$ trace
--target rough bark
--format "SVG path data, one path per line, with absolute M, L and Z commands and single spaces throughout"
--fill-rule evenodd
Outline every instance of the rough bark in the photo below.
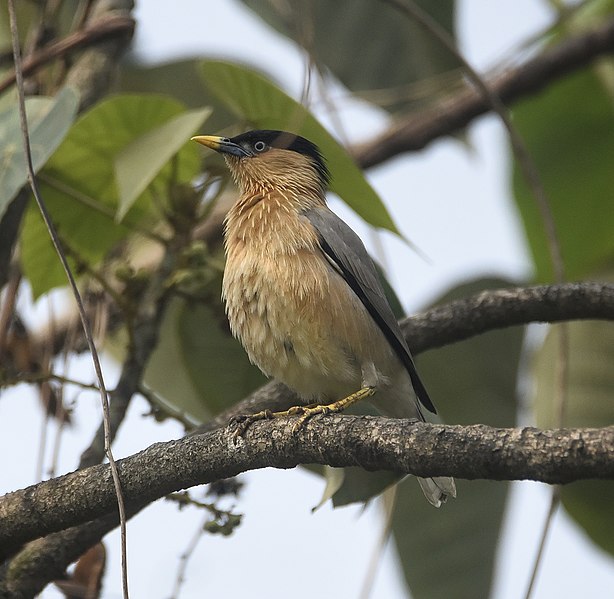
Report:
M 581 479 L 614 479 L 614 428 L 541 430 L 533 428 L 503 429 L 482 425 L 464 426 L 433 425 L 413 421 L 363 416 L 327 415 L 313 418 L 297 431 L 292 430 L 297 419 L 284 418 L 256 423 L 250 427 L 243 438 L 234 438 L 235 428 L 231 426 L 208 433 L 153 445 L 142 452 L 118 462 L 125 500 L 128 507 L 148 503 L 173 491 L 234 476 L 244 471 L 268 467 L 289 468 L 308 463 L 325 464 L 336 467 L 359 466 L 368 470 L 385 470 L 421 476 L 453 476 L 466 479 L 531 480 L 562 484 Z M 116 512 L 117 508 L 115 492 L 108 465 L 98 465 L 53 479 L 4 496 L 0 502 L 0 545 L 3 556 L 27 541 Z

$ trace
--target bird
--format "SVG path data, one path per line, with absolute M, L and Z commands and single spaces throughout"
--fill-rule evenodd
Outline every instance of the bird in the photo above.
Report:
M 367 397 L 383 415 L 425 421 L 421 406 L 434 413 L 435 408 L 417 372 L 410 350 L 384 293 L 376 267 L 358 235 L 327 206 L 326 195 L 332 177 L 322 153 L 314 143 L 297 134 L 278 130 L 252 130 L 230 138 L 211 135 L 197 135 L 191 139 L 221 154 L 239 190 L 239 197 L 227 214 L 224 225 L 225 265 L 222 287 L 222 296 L 232 333 L 241 342 L 251 361 L 266 375 L 284 383 L 306 403 L 272 415 L 268 410 L 248 417 L 250 421 L 273 416 L 298 415 L 297 426 L 315 414 L 340 411 Z M 456 493 L 454 479 L 447 477 L 418 478 L 426 499 L 437 508 Z

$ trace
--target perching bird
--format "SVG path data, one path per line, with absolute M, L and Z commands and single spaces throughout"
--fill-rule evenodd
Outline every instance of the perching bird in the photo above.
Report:
M 418 375 L 408 347 L 382 289 L 376 269 L 360 239 L 351 228 L 327 207 L 325 196 L 330 177 L 327 166 L 317 146 L 303 137 L 282 131 L 258 130 L 228 138 L 213 136 L 197 136 L 192 139 L 222 154 L 240 191 L 239 198 L 227 215 L 225 226 L 226 263 L 222 291 L 232 332 L 241 341 L 251 360 L 266 374 L 284 383 L 306 401 L 318 401 L 317 406 L 297 407 L 279 414 L 299 414 L 302 421 L 314 414 L 341 410 L 363 397 L 375 395 L 373 403 L 384 414 L 395 417 L 424 419 L 419 403 L 433 413 L 435 409 Z M 453 478 L 438 477 L 418 480 L 428 501 L 437 507 L 456 492 Z

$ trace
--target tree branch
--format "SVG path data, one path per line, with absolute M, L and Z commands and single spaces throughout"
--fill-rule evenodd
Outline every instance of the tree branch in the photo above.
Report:
M 466 479 L 533 480 L 559 484 L 590 478 L 614 479 L 614 428 L 538 430 L 533 428 L 501 429 L 483 425 L 463 426 L 432 425 L 413 421 L 364 416 L 329 415 L 313 418 L 297 431 L 292 431 L 296 419 L 286 418 L 256 423 L 235 443 L 232 427 L 175 441 L 155 444 L 140 453 L 118 462 L 126 506 L 133 506 L 151 502 L 173 491 L 234 476 L 246 471 L 268 467 L 289 468 L 308 463 L 324 464 L 336 467 L 359 466 L 368 470 L 385 470 L 421 476 L 453 476 Z M 117 508 L 114 489 L 108 465 L 99 465 L 53 479 L 4 496 L 0 502 L 0 546 L 3 554 L 29 540 L 115 512 Z
M 446 98 L 430 109 L 422 110 L 394 121 L 386 131 L 365 143 L 351 148 L 351 152 L 358 164 L 364 169 L 375 166 L 401 153 L 419 150 L 435 139 L 455 132 L 469 124 L 477 117 L 490 111 L 491 107 L 479 92 L 467 87 L 454 95 Z M 611 53 L 614 49 L 614 18 L 603 25 L 578 36 L 569 38 L 557 45 L 547 49 L 522 65 L 486 80 L 488 86 L 504 103 L 509 104 L 525 96 L 536 93 L 558 79 L 588 64 L 599 57 Z
M 5 570 L 0 578 L 0 597 L 21 598 L 36 597 L 50 581 L 60 579 L 65 575 L 67 565 L 74 562 L 90 547 L 96 544 L 108 531 L 118 527 L 119 517 L 115 511 L 98 519 L 48 535 L 42 542 L 29 543 L 21 553 L 5 565 Z M 131 518 L 143 508 L 145 504 L 127 508 L 127 518 Z
M 511 288 L 485 291 L 471 297 L 449 302 L 402 321 L 401 328 L 413 353 L 418 354 L 424 351 L 464 340 L 491 330 L 539 322 L 546 323 L 591 319 L 614 320 L 614 284 L 599 282 L 577 282 L 570 283 Z

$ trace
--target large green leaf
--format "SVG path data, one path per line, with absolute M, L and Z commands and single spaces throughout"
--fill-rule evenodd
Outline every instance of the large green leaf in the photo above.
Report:
M 109 249 L 139 226 L 144 227 L 156 218 L 152 207 L 150 189 L 141 194 L 121 223 L 116 223 L 115 218 L 119 205 L 119 194 L 115 176 L 117 157 L 132 143 L 146 133 L 161 126 L 184 113 L 184 107 L 175 100 L 159 96 L 144 95 L 115 96 L 98 104 L 78 120 L 40 174 L 42 193 L 61 237 L 70 249 L 83 259 L 94 264 L 102 258 Z M 22 262 L 24 270 L 31 283 L 34 295 L 38 296 L 53 287 L 64 284 L 64 275 L 58 263 L 39 215 L 31 208 L 26 214 L 22 235 Z M 176 155 L 175 166 L 168 163 L 160 170 L 150 186 L 168 183 L 171 175 L 179 182 L 189 182 L 200 170 L 200 153 L 187 141 Z M 152 148 L 152 157 L 159 153 L 165 157 L 168 151 L 163 147 Z
M 457 481 L 458 497 L 437 510 L 427 503 L 415 479 L 409 477 L 399 485 L 393 520 L 393 534 L 406 579 L 415 599 L 464 598 L 487 597 L 492 584 L 495 555 L 503 518 L 508 488 L 508 483 L 485 481 Z M 486 334 L 418 356 L 417 367 L 437 408 L 446 422 L 457 424 L 485 423 L 494 426 L 514 426 L 516 411 L 515 388 L 523 335 L 523 328 L 511 328 Z M 445 296 L 442 301 L 469 295 L 484 289 L 506 286 L 502 281 L 480 280 L 460 287 Z
M 217 131 L 232 124 L 236 119 L 215 96 L 207 91 L 200 73 L 202 58 L 189 58 L 180 60 L 153 65 L 143 64 L 135 61 L 125 60 L 120 66 L 120 74 L 117 86 L 123 93 L 152 93 L 161 94 L 173 97 L 190 108 L 198 108 L 202 106 L 208 106 L 212 107 L 212 113 L 208 120 L 208 126 Z
M 546 188 L 561 247 L 567 278 L 572 279 L 580 278 L 600 267 L 614 256 L 614 177 L 612 173 L 612 158 L 614 154 L 614 102 L 594 70 L 586 69 L 552 84 L 539 95 L 519 103 L 514 110 L 514 122 L 525 141 Z M 536 268 L 537 278 L 544 281 L 553 279 L 545 228 L 534 199 L 515 165 L 513 181 L 515 198 L 521 214 Z
M 591 321 L 567 323 L 569 339 L 568 352 L 569 356 L 566 405 L 563 426 L 594 427 L 610 426 L 614 424 L 614 324 Z M 610 481 L 581 481 L 563 487 L 562 494 L 563 504 L 566 510 L 597 544 L 614 556 L 614 483 Z M 554 399 L 557 395 L 556 378 L 558 363 L 559 331 L 555 328 L 548 333 L 544 344 L 539 350 L 535 364 L 536 387 L 534 406 L 539 427 L 558 426 Z
M 165 165 L 177 154 L 186 141 L 202 124 L 212 111 L 208 107 L 185 112 L 136 138 L 120 151 L 115 158 L 115 172 L 119 193 L 119 204 L 117 215 L 119 221 L 123 218 L 136 200 L 152 182 Z
M 26 107 L 33 166 L 36 173 L 41 168 L 57 148 L 68 131 L 76 115 L 78 100 L 77 92 L 70 88 L 63 88 L 55 98 L 29 98 L 26 102 Z M 0 218 L 4 213 L 7 206 L 27 181 L 26 163 L 17 104 L 0 113 Z
M 361 92 L 377 89 L 377 97 L 383 105 L 396 110 L 415 103 L 424 97 L 429 98 L 443 86 L 430 83 L 419 88 L 410 84 L 430 79 L 435 75 L 450 71 L 458 66 L 458 61 L 436 40 L 418 24 L 402 15 L 388 3 L 369 0 L 317 0 L 307 3 L 300 0 L 284 4 L 254 0 L 242 0 L 246 5 L 279 31 L 305 45 L 306 49 L 314 55 L 318 63 L 330 69 L 349 90 Z M 454 0 L 433 1 L 419 0 L 416 2 L 453 36 L 455 4 Z M 299 32 L 300 27 L 313 33 L 313 37 L 306 37 Z
M 171 302 L 165 313 L 160 330 L 159 341 L 148 362 L 144 377 L 144 383 L 146 387 L 154 391 L 156 400 L 160 402 L 159 406 L 163 411 L 182 416 L 184 420 L 191 422 L 196 425 L 210 418 L 213 414 L 206 407 L 187 370 L 183 356 L 182 342 L 179 333 L 179 321 L 184 305 L 182 300 L 176 299 Z M 202 334 L 207 334 L 203 329 Z
M 203 61 L 202 66 L 202 73 L 210 92 L 216 94 L 238 116 L 252 123 L 255 127 L 288 130 L 298 133 L 308 138 L 318 145 L 327 159 L 332 175 L 331 190 L 338 195 L 366 221 L 372 225 L 398 232 L 388 212 L 378 196 L 347 152 L 328 132 L 307 109 L 286 94 L 264 76 L 246 67 L 231 63 L 219 61 Z

